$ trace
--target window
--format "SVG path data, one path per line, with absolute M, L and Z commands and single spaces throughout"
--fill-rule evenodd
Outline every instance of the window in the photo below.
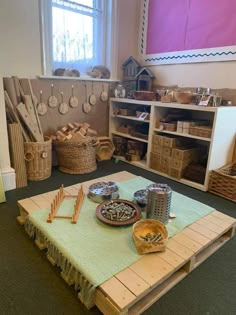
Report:
M 42 16 L 42 28 L 44 68 L 44 74 L 51 75 L 54 70 L 58 68 L 77 69 L 81 73 L 85 73 L 91 69 L 94 65 L 105 65 L 110 68 L 111 66 L 111 33 L 112 5 L 114 0 L 41 0 Z

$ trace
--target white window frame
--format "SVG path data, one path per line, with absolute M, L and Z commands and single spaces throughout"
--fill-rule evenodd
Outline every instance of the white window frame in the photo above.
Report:
M 104 21 L 105 25 L 104 30 L 104 43 L 106 43 L 103 48 L 104 64 L 110 69 L 111 75 L 111 80 L 116 80 L 117 76 L 117 67 L 118 53 L 117 55 L 118 47 L 118 30 L 117 7 L 117 0 L 104 0 L 104 4 L 105 6 L 104 10 L 105 14 Z M 52 40 L 51 42 L 52 34 L 52 16 L 51 5 L 50 0 L 40 0 L 41 24 L 42 55 L 43 75 L 46 76 L 52 76 Z M 87 74 L 81 74 L 81 78 L 85 79 Z

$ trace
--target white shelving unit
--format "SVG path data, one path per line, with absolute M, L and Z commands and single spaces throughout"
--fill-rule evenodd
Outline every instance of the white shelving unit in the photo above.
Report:
M 209 172 L 222 166 L 231 161 L 233 153 L 234 138 L 236 133 L 236 107 L 232 106 L 224 107 L 208 107 L 189 104 L 168 103 L 164 103 L 157 101 L 141 101 L 130 99 L 110 98 L 109 131 L 109 136 L 117 135 L 129 139 L 133 139 L 147 144 L 146 159 L 138 162 L 129 162 L 124 157 L 116 156 L 115 157 L 123 161 L 148 170 L 174 180 L 204 191 L 208 189 Z M 206 172 L 204 184 L 200 184 L 183 178 L 179 179 L 179 180 L 168 175 L 150 168 L 150 156 L 152 141 L 152 137 L 154 133 L 170 135 L 174 135 L 180 137 L 193 139 L 195 141 L 206 147 L 208 152 L 207 161 Z M 166 115 L 166 113 L 171 109 L 181 109 L 190 113 L 193 119 L 202 119 L 209 120 L 213 126 L 211 138 L 200 137 L 188 134 L 163 130 L 156 128 L 156 122 Z M 149 127 L 148 132 L 148 139 L 141 139 L 125 133 L 118 132 L 117 129 L 120 125 L 125 123 L 130 124 L 145 124 Z M 149 120 L 141 120 L 134 116 L 127 116 L 114 114 L 118 108 L 134 109 L 135 110 L 141 107 L 151 114 Z

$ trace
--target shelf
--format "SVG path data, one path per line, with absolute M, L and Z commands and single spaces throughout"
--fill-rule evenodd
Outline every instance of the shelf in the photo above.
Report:
M 205 112 L 218 112 L 216 111 L 223 109 L 220 107 L 200 106 L 199 105 L 191 104 L 182 104 L 174 102 L 172 103 L 165 103 L 158 101 L 144 101 L 132 99 L 128 99 L 124 98 L 125 99 L 119 98 L 110 98 L 110 101 L 113 102 L 124 103 L 129 104 L 140 105 L 151 106 L 168 108 L 172 108 L 188 110 L 193 110 Z
M 142 122 L 147 123 L 151 122 L 148 120 L 143 120 L 133 116 L 116 115 L 111 117 L 114 118 L 120 118 L 130 120 Z
M 177 179 L 168 175 L 168 174 L 160 172 L 149 167 L 147 167 L 147 165 L 146 161 L 143 160 L 135 162 L 131 162 L 127 160 L 122 156 L 119 156 L 113 155 L 114 158 L 127 163 L 131 165 L 139 167 L 145 169 L 161 176 L 181 183 L 197 189 L 204 191 L 206 191 L 206 189 L 203 184 L 200 184 L 183 178 L 179 179 Z
M 200 137 L 188 134 L 175 132 L 172 131 L 162 130 L 155 128 L 154 127 L 154 131 L 161 132 L 159 133 L 164 133 L 178 136 L 190 138 L 206 141 L 210 142 L 211 140 L 211 138 Z
M 113 158 L 116 158 L 114 159 L 119 160 L 135 166 L 142 168 L 147 169 L 147 165 L 145 160 L 135 161 L 136 162 L 131 162 L 127 160 L 122 156 L 113 155 Z
M 128 134 L 122 133 L 115 131 L 110 132 L 115 135 L 121 136 L 127 138 L 135 140 L 146 143 L 148 143 L 148 140 L 143 139 L 135 137 L 132 136 Z
M 211 170 L 217 169 L 230 162 L 232 157 L 233 151 L 232 144 L 234 140 L 236 129 L 235 121 L 236 107 L 208 107 L 191 104 L 167 103 L 163 103 L 159 101 L 145 101 L 130 99 L 110 98 L 109 136 L 116 135 L 127 139 L 131 139 L 148 144 L 145 147 L 146 151 L 147 161 L 132 162 L 120 157 L 117 158 L 127 163 L 147 170 L 157 174 L 163 177 L 163 182 L 166 178 L 203 191 L 208 191 L 208 184 Z M 154 133 L 161 135 L 170 135 L 181 138 L 182 140 L 193 139 L 189 141 L 195 142 L 205 150 L 206 168 L 204 182 L 202 184 L 183 178 L 179 179 L 172 177 L 165 173 L 150 168 L 153 148 L 152 142 Z M 156 121 L 160 121 L 167 113 L 170 109 L 180 109 L 185 111 L 189 111 L 192 117 L 197 120 L 207 120 L 211 121 L 212 129 L 212 134 L 210 138 L 203 137 L 182 133 L 175 131 L 161 130 L 156 127 Z M 142 127 L 149 128 L 148 139 L 142 139 L 124 133 L 116 131 L 122 121 L 131 125 L 138 121 L 140 126 L 143 123 L 146 123 Z M 118 115 L 112 118 L 114 107 L 135 110 L 140 106 L 149 106 L 148 110 L 149 114 L 149 120 L 140 120 L 132 114 L 133 116 Z M 171 160 L 165 159 L 160 159 L 157 163 L 161 164 L 168 163 L 169 167 Z M 159 168 L 164 171 L 166 168 Z M 156 143 L 154 151 L 156 150 Z

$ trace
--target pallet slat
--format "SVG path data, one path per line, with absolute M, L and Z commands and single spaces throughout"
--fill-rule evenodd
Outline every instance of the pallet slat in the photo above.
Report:
M 140 295 L 148 289 L 151 287 L 138 275 L 129 268 L 127 268 L 114 276 L 123 284 L 134 294 L 137 296 Z

